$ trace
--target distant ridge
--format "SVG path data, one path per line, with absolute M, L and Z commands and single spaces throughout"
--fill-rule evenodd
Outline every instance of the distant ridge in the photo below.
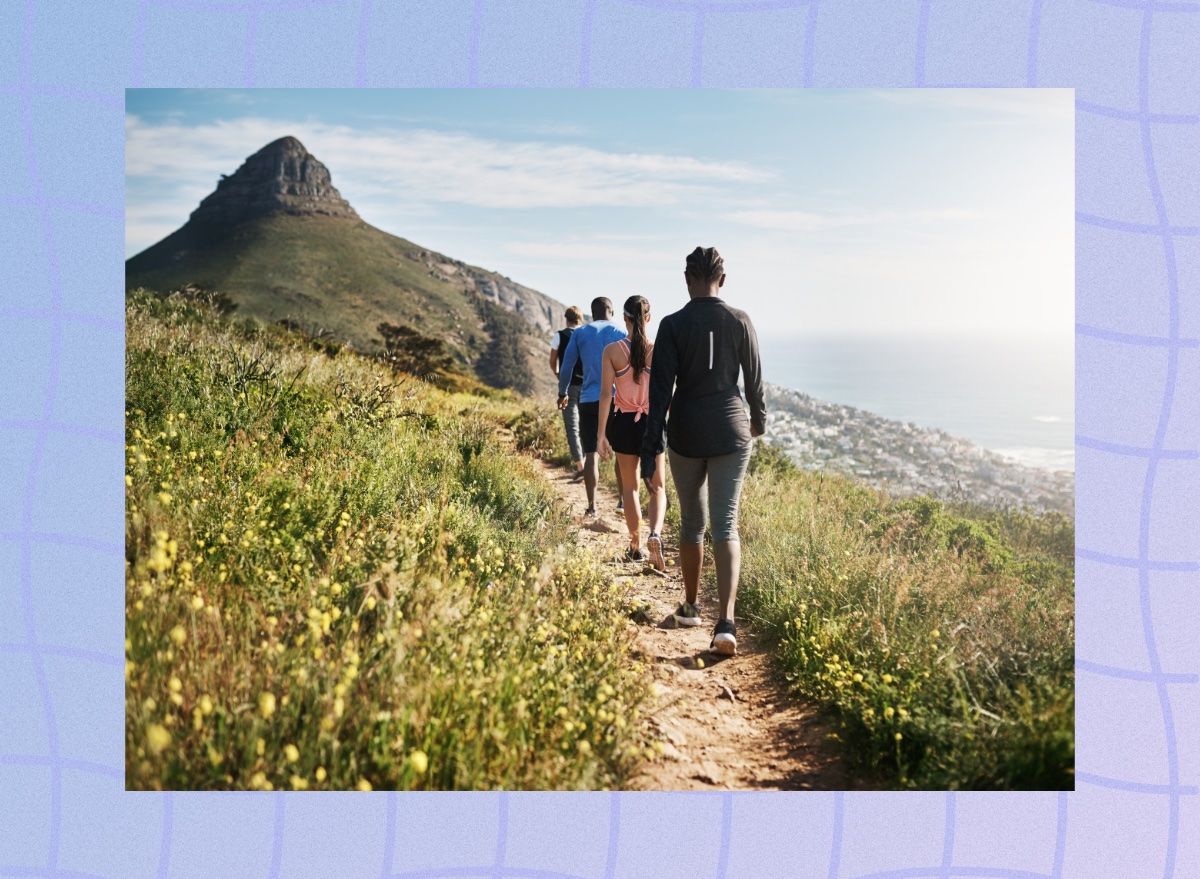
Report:
M 174 290 L 189 284 L 226 293 L 238 306 L 237 314 L 270 322 L 283 321 L 334 337 L 365 353 L 380 351 L 379 324 L 404 325 L 445 341 L 460 369 L 498 387 L 513 387 L 525 393 L 550 393 L 554 382 L 544 360 L 550 333 L 562 322 L 564 304 L 495 272 L 476 267 L 385 232 L 365 222 L 334 186 L 329 170 L 294 137 L 286 136 L 271 142 L 247 158 L 233 174 L 221 178 L 214 191 L 202 200 L 184 226 L 126 261 L 126 289 Z

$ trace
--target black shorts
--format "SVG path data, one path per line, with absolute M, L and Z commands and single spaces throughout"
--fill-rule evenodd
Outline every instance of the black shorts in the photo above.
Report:
M 597 448 L 599 401 L 583 403 L 578 403 L 579 417 L 579 430 L 582 449 L 585 454 L 595 453 Z
M 607 429 L 607 437 L 614 451 L 621 454 L 640 456 L 647 420 L 645 415 L 635 421 L 636 413 L 621 412 L 614 409 L 610 414 Z

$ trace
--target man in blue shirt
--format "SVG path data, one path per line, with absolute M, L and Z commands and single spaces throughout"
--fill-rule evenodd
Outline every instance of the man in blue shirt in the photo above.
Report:
M 584 479 L 588 502 L 587 516 L 596 517 L 595 490 L 599 474 L 597 455 L 599 400 L 601 393 L 613 394 L 613 387 L 601 389 L 602 352 L 608 344 L 626 337 L 626 330 L 611 321 L 613 311 L 611 300 L 600 296 L 591 303 L 593 321 L 573 332 L 563 356 L 559 374 L 559 409 L 565 408 L 569 402 L 568 389 L 571 375 L 577 362 L 582 362 L 584 378 L 578 402 L 580 437 L 585 457 Z

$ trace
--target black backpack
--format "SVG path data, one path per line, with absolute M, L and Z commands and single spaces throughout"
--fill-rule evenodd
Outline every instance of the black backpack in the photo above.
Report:
M 567 327 L 559 331 L 558 358 L 560 369 L 563 362 L 563 358 L 571 336 L 578 327 Z M 583 380 L 583 370 L 582 357 L 578 357 L 570 383 L 571 384 L 582 384 Z

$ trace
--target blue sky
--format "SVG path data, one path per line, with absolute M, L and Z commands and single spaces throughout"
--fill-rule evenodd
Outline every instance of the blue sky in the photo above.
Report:
M 135 254 L 183 224 L 198 202 L 249 155 L 276 137 L 296 135 L 330 170 L 334 184 L 368 223 L 434 250 L 502 273 L 569 304 L 585 305 L 595 296 L 647 295 L 657 316 L 684 304 L 683 257 L 696 245 L 717 246 L 727 260 L 726 298 L 750 312 L 762 336 L 802 333 L 944 333 L 1057 334 L 1069 340 L 1073 325 L 1073 93 L 1069 90 L 895 90 L 127 90 L 127 255 Z

